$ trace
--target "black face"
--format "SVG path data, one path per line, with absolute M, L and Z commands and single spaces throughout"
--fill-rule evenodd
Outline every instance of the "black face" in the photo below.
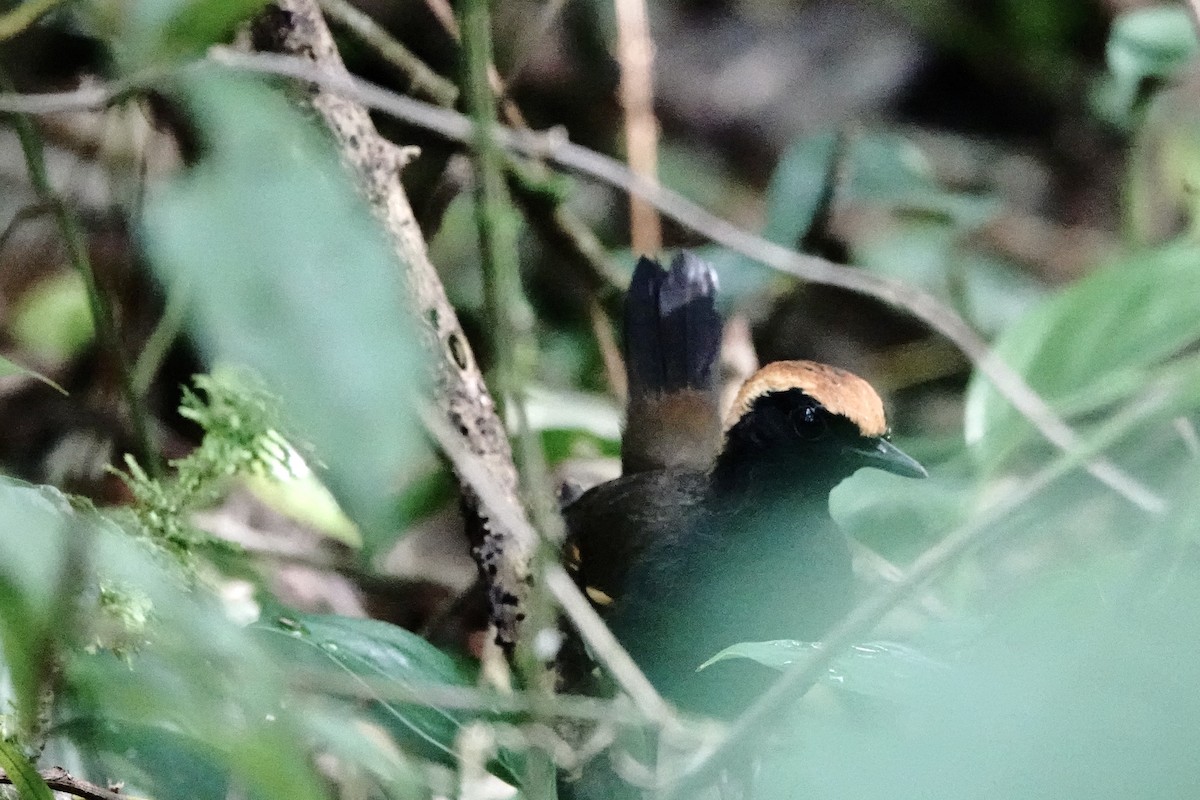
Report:
M 770 392 L 755 400 L 750 410 L 738 420 L 729 433 L 730 443 L 739 442 L 767 450 L 790 450 L 799 445 L 805 447 L 849 443 L 861 438 L 857 426 L 844 416 L 832 414 L 819 403 L 800 389 Z
M 864 437 L 857 425 L 845 416 L 831 413 L 821 404 L 799 389 L 767 393 L 755 401 L 751 408 L 728 432 L 726 454 L 740 462 L 759 461 L 770 463 L 775 470 L 801 469 L 809 473 L 818 470 L 835 483 L 864 467 L 874 467 L 912 477 L 924 477 L 926 473 L 920 465 L 889 442 L 886 437 Z

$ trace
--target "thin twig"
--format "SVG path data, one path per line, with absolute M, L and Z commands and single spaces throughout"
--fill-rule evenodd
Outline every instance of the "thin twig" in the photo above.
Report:
M 6 88 L 4 92 L 0 92 L 0 113 L 43 115 L 67 112 L 101 110 L 117 103 L 133 93 L 138 92 L 171 74 L 174 70 L 152 69 L 139 72 L 113 82 L 88 84 L 72 91 L 45 93 L 16 93 Z M 194 62 L 183 67 L 189 70 L 204 62 Z
M 524 34 L 512 49 L 514 55 L 507 75 L 502 78 L 508 92 L 519 82 L 535 51 L 537 45 L 547 34 L 565 6 L 565 0 L 548 0 L 540 10 L 534 23 L 526 29 Z
M 129 796 L 121 794 L 84 780 L 72 777 L 67 771 L 60 767 L 55 767 L 38 772 L 51 790 L 68 794 L 89 800 L 130 800 Z M 12 780 L 4 772 L 0 770 L 0 784 L 12 785 Z
M 541 163 L 525 164 L 510 154 L 506 163 L 510 189 L 531 224 L 553 246 L 564 252 L 572 262 L 583 270 L 585 277 L 597 293 L 610 288 L 623 288 L 624 280 L 612 266 L 605 249 L 591 229 L 572 211 L 566 207 L 549 173 Z M 514 128 L 527 131 L 528 127 L 519 108 L 509 95 L 509 88 L 493 64 L 488 64 L 488 80 L 500 103 L 500 109 L 507 123 Z M 461 43 L 461 31 L 445 0 L 428 0 L 428 4 L 452 40 Z M 553 0 L 543 13 L 548 20 L 556 4 L 561 5 L 561 0 Z
M 442 106 L 453 106 L 459 93 L 453 82 L 436 73 L 419 58 L 369 16 L 346 0 L 317 0 L 326 15 L 349 30 L 377 52 L 379 56 L 397 69 L 408 82 L 411 90 Z
M 627 161 L 632 172 L 648 182 L 657 183 L 658 125 L 653 106 L 653 46 L 645 0 L 614 0 L 618 37 L 617 56 L 620 67 L 619 98 L 624 114 L 623 121 Z M 635 253 L 657 254 L 661 247 L 661 222 L 653 205 L 637 195 L 630 195 L 631 244 Z
M 145 396 L 158 373 L 171 347 L 175 342 L 184 326 L 188 304 L 188 293 L 185 285 L 181 282 L 170 290 L 161 316 L 145 343 L 133 367 L 133 384 L 138 396 Z
M 662 729 L 674 724 L 675 715 L 591 607 L 575 585 L 568 578 L 565 585 L 555 571 L 560 568 L 551 565 L 545 575 L 545 583 L 599 661 L 645 714 Z M 511 500 L 495 486 L 495 480 L 466 450 L 459 436 L 441 419 L 429 409 L 423 408 L 420 413 L 426 428 L 462 477 L 473 485 L 481 501 L 502 523 L 517 528 L 530 526 L 527 521 L 518 516 Z
M 831 662 L 848 647 L 861 640 L 885 615 L 971 551 L 986 543 L 997 530 L 994 526 L 1010 512 L 1029 502 L 1050 485 L 1077 467 L 1091 455 L 1113 445 L 1155 414 L 1162 412 L 1171 396 L 1170 383 L 1179 379 L 1177 374 L 1151 385 L 1148 391 L 1104 424 L 1084 446 L 1061 457 L 1000 498 L 976 517 L 949 534 L 922 554 L 910 567 L 899 582 L 882 588 L 855 608 L 824 636 L 820 648 L 812 649 L 796 662 L 748 709 L 741 715 L 718 746 L 698 760 L 666 795 L 664 800 L 681 800 L 696 796 L 698 790 L 714 781 L 725 767 L 747 753 L 763 732 L 779 720 L 782 714 L 819 681 Z
M 71 264 L 84 282 L 93 325 L 100 343 L 106 353 L 114 360 L 120 391 L 133 428 L 138 459 L 151 476 L 159 476 L 162 468 L 158 451 L 155 445 L 150 417 L 142 398 L 134 389 L 131 366 L 116 327 L 114 312 L 107 292 L 101 288 L 88 253 L 86 236 L 82 225 L 74 211 L 51 185 L 46 165 L 43 141 L 28 115 L 16 113 L 12 118 L 24 155 L 31 184 L 41 203 L 51 206 Z M 7 89 L 11 86 L 7 75 L 0 72 L 0 86 Z
M 580 592 L 565 570 L 560 565 L 552 565 L 546 568 L 545 577 L 546 585 L 583 638 L 596 654 L 607 669 L 647 717 L 660 724 L 671 722 L 675 717 L 669 706 L 641 671 L 604 622 Z
M 617 161 L 569 142 L 560 130 L 541 133 L 500 130 L 497 137 L 508 148 L 548 160 L 647 199 L 674 221 L 739 254 L 806 281 L 835 286 L 873 297 L 908 312 L 950 340 L 1043 437 L 1065 453 L 1080 447 L 1078 434 L 1025 382 L 1024 378 L 993 353 L 984 339 L 960 316 L 934 296 L 902 282 L 796 252 L 741 229 L 670 190 L 638 178 Z M 314 84 L 457 142 L 468 143 L 471 135 L 470 121 L 460 114 L 407 98 L 346 74 L 330 73 L 300 59 L 268 54 L 244 54 L 218 47 L 210 50 L 210 60 L 234 69 L 289 77 Z M 42 113 L 96 107 L 98 100 L 129 92 L 130 84 L 116 91 L 36 95 L 0 94 L 0 110 Z M 1144 511 L 1157 515 L 1166 512 L 1165 500 L 1107 460 L 1099 456 L 1086 463 L 1088 472 Z
M 518 714 L 637 726 L 654 725 L 642 709 L 632 703 L 570 694 L 556 694 L 551 697 L 535 696 L 527 692 L 502 693 L 473 687 L 438 684 L 409 683 L 360 675 L 349 676 L 327 671 L 309 671 L 292 675 L 291 684 L 297 690 L 386 703 L 415 704 L 444 709 L 508 715 Z
M 594 338 L 597 343 L 603 364 L 606 381 L 613 395 L 623 407 L 628 397 L 628 389 L 624 363 L 613 324 L 598 301 L 592 298 L 588 305 L 588 315 Z
M 492 64 L 491 21 L 488 0 L 466 0 L 461 5 L 462 52 L 464 65 L 464 95 L 474 123 L 475 211 L 483 272 L 486 306 L 492 331 L 494 392 L 515 420 L 517 467 L 536 531 L 540 531 L 531 562 L 532 575 L 539 575 L 543 565 L 556 560 L 556 543 L 563 539 L 563 524 L 550 496 L 542 446 L 526 415 L 526 388 L 536 364 L 536 341 L 533 334 L 533 313 L 522 288 L 517 252 L 517 218 L 509 198 L 504 173 L 504 153 L 496 139 L 496 102 L 488 77 Z M 536 633 L 554 626 L 553 605 L 538 581 L 532 581 L 525 602 L 523 629 L 534 632 L 517 641 L 516 665 L 527 685 L 545 689 L 548 693 L 553 687 L 553 673 L 545 669 L 535 647 Z
M 8 243 L 24 223 L 53 211 L 53 204 L 42 202 L 38 202 L 24 206 L 18 210 L 8 224 L 0 234 L 0 253 L 3 252 Z
M 1081 447 L 1079 437 L 1025 381 L 1023 377 L 992 352 L 986 341 L 958 314 L 929 293 L 899 281 L 796 252 L 741 229 L 670 190 L 636 176 L 619 162 L 571 142 L 558 131 L 542 134 L 501 129 L 497 138 L 512 149 L 555 162 L 643 197 L 679 223 L 740 254 L 806 281 L 835 286 L 873 297 L 908 312 L 951 340 L 995 387 L 1048 441 L 1066 453 Z M 299 60 L 237 53 L 224 48 L 210 50 L 212 59 L 231 67 L 309 81 L 456 141 L 470 142 L 470 122 L 462 115 L 395 94 L 349 75 L 327 74 Z M 1099 456 L 1086 464 L 1088 472 L 1143 510 L 1153 514 L 1165 513 L 1165 500 L 1107 460 Z

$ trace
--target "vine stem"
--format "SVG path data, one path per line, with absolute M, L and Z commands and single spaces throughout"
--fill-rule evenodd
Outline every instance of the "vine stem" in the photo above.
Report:
M 151 421 L 142 397 L 135 389 L 130 361 L 121 343 L 110 299 L 99 283 L 87 250 L 86 236 L 82 225 L 74 211 L 52 186 L 46 166 L 44 144 L 29 116 L 19 113 L 10 113 L 23 152 L 30 181 L 41 203 L 49 207 L 62 236 L 70 263 L 83 280 L 93 326 L 102 348 L 113 358 L 118 374 L 119 388 L 133 427 L 137 457 L 151 475 L 156 477 L 162 474 L 162 464 L 155 444 Z M 0 88 L 11 91 L 13 87 L 7 74 L 0 70 Z

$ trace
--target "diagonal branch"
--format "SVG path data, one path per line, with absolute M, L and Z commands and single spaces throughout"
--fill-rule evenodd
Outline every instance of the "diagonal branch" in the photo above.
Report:
M 499 521 L 479 503 L 469 482 L 461 481 L 473 553 L 488 584 L 490 612 L 499 642 L 508 648 L 516 643 L 528 589 L 530 563 L 539 538 L 525 520 L 518 498 L 518 478 L 506 432 L 458 320 L 434 268 L 400 180 L 404 158 L 399 148 L 378 134 L 366 107 L 356 98 L 324 89 L 319 82 L 311 82 L 313 107 L 333 135 L 343 161 L 355 178 L 402 263 L 417 317 L 422 322 L 423 344 L 432 357 L 436 402 L 473 457 L 485 466 L 505 494 L 512 498 L 515 518 L 524 523 L 517 527 Z M 279 0 L 256 24 L 257 45 L 287 54 L 240 54 L 244 58 L 276 60 L 301 64 L 319 75 L 335 75 L 344 81 L 351 80 L 315 0 Z
M 1144 393 L 1109 420 L 1080 449 L 1060 457 L 992 503 L 988 508 L 925 551 L 906 571 L 900 582 L 883 587 L 862 602 L 825 635 L 820 645 L 795 662 L 759 699 L 737 719 L 723 740 L 681 775 L 665 796 L 665 800 L 682 800 L 696 796 L 699 790 L 712 783 L 727 766 L 749 752 L 762 733 L 778 722 L 783 712 L 815 685 L 835 658 L 870 632 L 886 614 L 972 551 L 986 543 L 996 532 L 995 524 L 1011 512 L 1037 497 L 1042 491 L 1080 465 L 1090 455 L 1112 446 L 1145 422 L 1169 408 L 1172 397 L 1181 394 L 1180 384 L 1190 380 L 1186 370 L 1170 372 L 1150 385 Z M 1194 388 L 1198 373 L 1193 365 L 1190 381 Z
M 796 252 L 741 229 L 670 190 L 635 175 L 617 161 L 568 141 L 560 130 L 544 134 L 498 128 L 497 139 L 510 148 L 558 163 L 643 197 L 679 223 L 742 255 L 804 280 L 840 287 L 873 297 L 909 312 L 949 339 L 995 387 L 1050 443 L 1066 453 L 1081 447 L 1078 435 L 987 343 L 961 316 L 930 294 L 902 282 Z M 470 142 L 471 125 L 462 115 L 403 97 L 346 74 L 325 74 L 299 61 L 240 54 L 224 48 L 213 48 L 209 57 L 233 68 L 283 75 L 320 84 L 330 91 L 353 97 L 367 105 L 456 141 Z M 1100 455 L 1085 463 L 1088 472 L 1143 510 L 1156 515 L 1166 511 L 1163 499 Z
M 72 777 L 67 771 L 60 767 L 55 767 L 38 772 L 49 788 L 53 791 L 72 795 L 89 800 L 129 800 L 129 797 L 84 780 Z M 0 784 L 7 785 L 12 785 L 12 780 L 4 772 L 0 770 Z
M 521 132 L 500 128 L 496 137 L 508 148 L 553 162 L 643 197 L 680 224 L 735 252 L 806 281 L 840 287 L 873 297 L 907 311 L 949 339 L 1046 440 L 1065 453 L 1080 448 L 1079 436 L 1016 371 L 993 353 L 984 339 L 958 314 L 930 294 L 893 279 L 872 274 L 789 249 L 741 229 L 670 190 L 638 178 L 617 161 L 568 141 L 561 129 L 543 133 Z M 457 142 L 468 143 L 471 135 L 470 121 L 460 114 L 403 97 L 345 73 L 328 71 L 303 60 L 267 54 L 250 55 L 219 47 L 210 50 L 209 59 L 235 69 L 304 80 Z M 0 94 L 0 110 L 38 114 L 103 107 L 139 85 L 148 85 L 147 76 L 115 86 L 64 93 L 32 95 Z M 1086 471 L 1148 514 L 1161 515 L 1166 509 L 1164 499 L 1100 455 L 1085 462 Z

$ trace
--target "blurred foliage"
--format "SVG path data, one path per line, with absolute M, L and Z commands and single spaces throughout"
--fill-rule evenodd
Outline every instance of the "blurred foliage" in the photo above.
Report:
M 11 330 L 18 343 L 32 354 L 46 360 L 62 360 L 74 355 L 94 339 L 94 335 L 83 278 L 77 273 L 67 273 L 43 281 L 24 295 L 11 323 Z
M 338 164 L 331 146 L 286 99 L 259 82 L 214 75 L 192 77 L 183 91 L 201 123 L 207 150 L 205 159 L 154 198 L 146 212 L 146 243 L 154 264 L 173 291 L 184 292 L 192 303 L 197 335 L 213 357 L 253 367 L 281 397 L 291 420 L 306 435 L 329 468 L 324 480 L 361 528 L 366 552 L 375 553 L 389 533 L 395 503 L 386 487 L 399 487 L 424 447 L 412 409 L 423 395 L 416 334 L 404 305 L 401 276 L 379 230 Z
M 1194 28 L 1183 5 L 1151 5 L 1114 14 L 1105 45 L 1098 3 L 1009 0 L 972 4 L 926 0 L 888 4 L 939 50 L 1012 89 L 1042 122 L 1024 137 L 931 131 L 893 107 L 837 127 L 799 131 L 785 150 L 764 156 L 715 122 L 683 133 L 688 116 L 664 98 L 663 182 L 758 229 L 770 241 L 834 257 L 924 288 L 958 310 L 1097 449 L 1166 500 L 1167 512 L 1149 516 L 1079 470 L 1077 459 L 1053 452 L 982 376 L 937 362 L 924 380 L 896 381 L 895 399 L 933 410 L 929 422 L 897 431 L 903 446 L 927 460 L 933 478 L 918 484 L 867 470 L 842 483 L 830 502 L 835 519 L 865 547 L 864 592 L 887 584 L 902 566 L 1047 474 L 1047 486 L 985 527 L 978 546 L 887 618 L 873 639 L 841 655 L 780 735 L 763 749 L 757 797 L 1185 797 L 1193 793 L 1200 671 L 1200 518 L 1197 514 L 1200 298 L 1200 101 Z M 149 175 L 141 200 L 107 199 L 88 221 L 99 230 L 116 215 L 126 250 L 110 260 L 146 267 L 154 280 L 127 292 L 110 284 L 131 339 L 146 326 L 138 302 L 157 292 L 188 307 L 186 334 L 213 373 L 160 421 L 205 433 L 160 479 L 125 461 L 132 509 L 103 511 L 53 488 L 0 477 L 0 764 L 24 800 L 49 796 L 32 767 L 61 764 L 94 781 L 122 780 L 130 794 L 158 798 L 422 798 L 457 794 L 457 779 L 484 767 L 531 798 L 549 791 L 525 784 L 528 747 L 563 749 L 540 716 L 445 708 L 419 695 L 477 697 L 478 667 L 394 625 L 283 607 L 246 553 L 195 530 L 191 513 L 220 500 L 231 477 L 248 475 L 271 503 L 349 545 L 354 567 L 370 576 L 404 535 L 458 499 L 452 479 L 423 439 L 416 409 L 430 393 L 401 271 L 363 200 L 340 167 L 330 139 L 274 84 L 208 67 L 172 72 L 156 84 L 156 125 L 178 129 L 187 168 Z M 526 224 L 520 248 L 542 348 L 527 411 L 550 462 L 564 468 L 619 452 L 620 413 L 603 380 L 591 309 L 615 305 Z M 0 381 L 37 374 L 66 386 L 80 419 L 106 396 L 105 365 L 92 366 L 89 309 L 74 275 L 40 264 L 51 248 L 33 245 L 3 264 Z M 193 59 L 264 5 L 262 0 L 93 0 L 50 15 L 29 37 L 59 31 L 102 52 L 89 75 L 129 74 Z M 531 59 L 519 97 L 551 121 L 585 106 L 576 140 L 612 144 L 611 66 L 602 53 L 613 27 L 608 3 L 570 4 L 553 59 Z M 406 171 L 414 206 L 428 217 L 433 257 L 485 363 L 490 341 L 469 191 L 445 200 Z M 720 271 L 723 308 L 758 323 L 787 305 L 811 302 L 795 282 L 733 253 L 699 245 Z M 555 184 L 570 208 L 595 227 L 613 258 L 628 266 L 621 200 L 579 181 Z M 815 642 L 744 642 L 712 657 L 727 667 L 784 669 Z M 452 41 L 407 8 L 370 8 L 435 62 Z M 838 322 L 860 323 L 869 333 L 831 346 L 838 357 L 891 361 L 889 332 L 834 309 Z M 480 721 L 498 738 L 496 750 L 464 764 L 463 731 Z M 596 739 L 636 740 L 641 732 L 619 700 Z M 0 210 L 15 215 L 24 200 L 7 172 L 0 172 Z M 986 118 L 990 101 L 949 95 L 943 107 Z M 662 5 L 682 32 L 701 38 L 687 7 Z M 1100 232 L 1100 249 L 1067 252 L 1078 235 Z M 83 204 L 97 189 L 82 179 L 63 195 Z M 61 149 L 79 130 L 47 127 L 46 137 Z M 419 166 L 436 174 L 444 154 L 430 145 Z M 401 703 L 371 693 L 389 684 L 409 694 Z M 700 15 L 768 13 L 732 4 Z M 698 243 L 668 225 L 671 244 Z M 996 232 L 1016 218 L 1016 235 L 1002 241 Z M 37 41 L 25 58 L 58 51 Z M 54 178 L 78 175 L 63 158 Z M 300 476 L 280 490 L 275 476 Z

